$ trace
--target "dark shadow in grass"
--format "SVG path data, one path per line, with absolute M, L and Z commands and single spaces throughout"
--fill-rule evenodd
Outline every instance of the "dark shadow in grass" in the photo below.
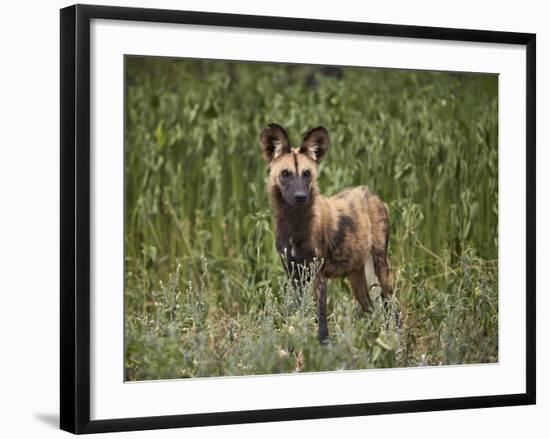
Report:
M 34 417 L 51 428 L 58 429 L 59 429 L 59 415 L 57 414 L 51 414 L 53 413 L 45 414 L 41 413 L 39 414 L 34 414 Z

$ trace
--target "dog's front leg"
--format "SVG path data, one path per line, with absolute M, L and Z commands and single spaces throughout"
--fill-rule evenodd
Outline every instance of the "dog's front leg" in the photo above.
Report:
M 318 332 L 319 340 L 322 344 L 326 344 L 330 343 L 327 321 L 327 281 L 322 275 L 318 275 L 315 281 L 315 287 L 317 307 L 318 321 Z

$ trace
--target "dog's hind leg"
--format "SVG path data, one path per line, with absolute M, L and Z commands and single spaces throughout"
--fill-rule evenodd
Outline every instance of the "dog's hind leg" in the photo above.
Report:
M 367 287 L 367 293 L 371 302 L 376 308 L 380 303 L 382 295 L 382 288 L 380 284 L 380 278 L 375 269 L 374 260 L 371 254 L 365 263 L 364 268 L 364 273 L 366 281 Z
M 389 210 L 386 204 L 384 202 L 378 209 L 379 215 L 379 219 L 377 223 L 377 229 L 376 238 L 373 243 L 370 255 L 372 259 L 374 267 L 374 271 L 380 283 L 383 298 L 386 299 L 393 293 L 393 279 L 388 262 L 388 250 L 390 235 Z
M 367 283 L 364 269 L 360 269 L 351 273 L 349 276 L 351 287 L 355 297 L 364 312 L 369 313 L 374 310 L 373 304 L 369 296 Z
M 380 283 L 378 290 L 381 290 L 381 301 L 386 312 L 390 309 L 390 297 L 393 292 L 393 277 L 389 267 L 387 256 L 387 244 L 384 250 L 373 248 L 372 252 L 373 270 Z M 399 316 L 399 312 L 397 308 L 394 308 L 393 312 L 393 316 L 396 325 L 399 329 L 401 326 L 401 320 Z M 380 303 L 380 301 L 376 301 L 376 303 Z
M 387 299 L 393 292 L 393 278 L 389 268 L 387 257 L 387 253 L 386 249 L 378 249 L 375 247 L 373 247 L 372 252 L 372 260 L 373 264 L 374 272 L 380 283 L 380 286 L 382 290 L 382 296 Z

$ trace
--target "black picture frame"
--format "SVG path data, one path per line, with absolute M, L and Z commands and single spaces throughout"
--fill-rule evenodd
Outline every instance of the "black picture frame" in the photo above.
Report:
M 60 265 L 60 428 L 74 434 L 275 421 L 445 410 L 536 404 L 536 322 L 535 318 L 536 272 L 536 176 L 535 172 L 536 108 L 536 34 L 352 22 L 167 10 L 81 5 L 75 5 L 60 10 L 60 89 L 61 178 Z M 375 403 L 337 405 L 214 413 L 188 414 L 120 419 L 90 420 L 90 140 L 90 23 L 92 19 L 120 20 L 314 32 L 510 44 L 526 46 L 526 159 L 527 163 L 526 232 L 526 392 L 515 394 Z

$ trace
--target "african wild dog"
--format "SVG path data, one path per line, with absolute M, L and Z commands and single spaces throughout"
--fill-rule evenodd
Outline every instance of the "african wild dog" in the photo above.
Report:
M 300 147 L 292 149 L 286 131 L 278 124 L 271 124 L 260 133 L 263 157 L 269 163 L 270 173 L 268 187 L 276 224 L 276 245 L 278 252 L 296 264 L 310 264 L 315 257 L 323 261 L 315 282 L 319 331 L 319 338 L 322 343 L 328 342 L 326 279 L 348 277 L 354 294 L 364 311 L 369 313 L 374 308 L 369 292 L 375 286 L 381 286 L 382 298 L 387 298 L 393 291 L 393 283 L 387 260 L 389 233 L 389 217 L 387 207 L 375 193 L 365 186 L 349 188 L 331 197 L 321 196 L 317 183 L 317 167 L 329 148 L 328 132 L 322 126 L 312 129 L 306 133 Z

